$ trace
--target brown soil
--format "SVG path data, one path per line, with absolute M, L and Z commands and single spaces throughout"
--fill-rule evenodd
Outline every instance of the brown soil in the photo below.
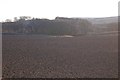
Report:
M 118 76 L 118 41 L 117 36 L 101 36 L 103 35 L 96 36 L 98 35 L 91 36 L 71 37 L 45 37 L 37 35 L 3 35 L 3 49 L 2 47 L 3 55 L 3 62 L 2 69 L 3 73 L 3 78 L 117 78 Z

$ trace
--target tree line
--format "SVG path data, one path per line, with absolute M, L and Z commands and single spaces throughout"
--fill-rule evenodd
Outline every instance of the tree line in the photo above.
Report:
M 14 21 L 15 22 L 7 21 L 2 23 L 2 32 L 5 33 L 15 33 L 30 34 L 36 34 L 51 35 L 77 35 L 86 34 L 91 31 L 92 31 L 91 28 L 92 25 L 88 20 L 84 19 L 71 18 L 57 17 L 53 20 L 45 19 L 32 18 L 32 20 L 30 17 L 22 16 L 24 17 L 20 17 L 18 20 L 15 16 Z

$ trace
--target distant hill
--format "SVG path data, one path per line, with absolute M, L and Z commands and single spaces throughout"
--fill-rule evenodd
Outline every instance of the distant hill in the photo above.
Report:
M 62 20 L 60 21 L 67 20 L 76 20 L 85 19 L 89 21 L 93 24 L 107 24 L 111 23 L 118 22 L 118 17 L 116 16 L 114 17 L 109 17 L 95 18 L 72 18 L 60 17 L 56 17 L 55 20 Z
M 119 22 L 120 22 L 118 18 L 119 17 L 107 17 L 103 18 L 87 18 L 88 22 L 89 20 L 93 25 L 94 31 L 98 33 L 99 32 L 105 32 L 114 31 L 118 31 L 118 26 L 119 28 L 118 23 Z
M 111 23 L 118 22 L 118 17 L 105 17 L 103 18 L 87 18 L 87 21 L 88 19 L 91 23 L 92 21 L 92 24 L 106 24 Z

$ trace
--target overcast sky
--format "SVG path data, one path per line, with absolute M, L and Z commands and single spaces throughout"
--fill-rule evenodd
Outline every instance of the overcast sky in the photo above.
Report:
M 42 18 L 54 19 L 56 16 L 63 17 L 104 17 L 117 16 L 118 14 L 118 1 L 120 0 L 0 0 L 0 11 L 1 9 L 0 16 L 0 21 L 2 21 L 6 19 L 13 19 L 14 17 L 23 16 L 28 16 Z

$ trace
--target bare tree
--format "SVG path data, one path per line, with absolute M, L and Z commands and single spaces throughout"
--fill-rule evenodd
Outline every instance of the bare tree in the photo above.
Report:
M 20 20 L 28 20 L 32 18 L 29 16 L 20 16 L 20 18 L 19 16 Z
M 18 21 L 18 18 L 16 17 L 14 17 L 14 22 Z

